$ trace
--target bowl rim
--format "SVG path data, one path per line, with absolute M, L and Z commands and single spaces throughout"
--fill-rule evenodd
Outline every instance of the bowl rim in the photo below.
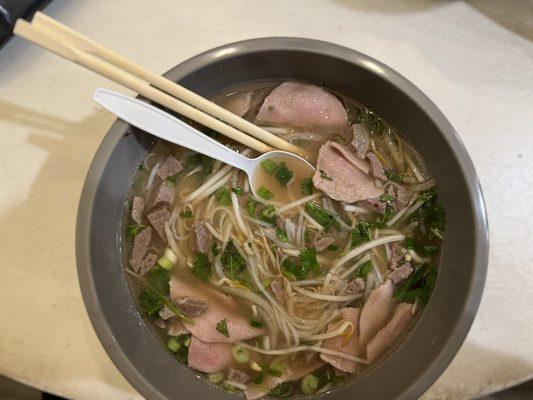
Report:
M 489 245 L 487 216 L 481 186 L 472 162 L 459 136 L 443 114 L 428 97 L 406 78 L 382 63 L 358 51 L 332 43 L 310 39 L 287 37 L 267 37 L 240 41 L 222 45 L 199 54 L 179 64 L 164 74 L 172 80 L 176 75 L 187 76 L 199 68 L 228 57 L 270 51 L 310 52 L 341 59 L 368 69 L 401 90 L 415 102 L 431 119 L 433 123 L 437 126 L 454 153 L 467 185 L 468 194 L 474 214 L 474 224 L 475 240 L 473 273 L 469 291 L 460 316 L 456 318 L 453 333 L 444 344 L 440 346 L 440 352 L 431 364 L 398 398 L 417 398 L 439 377 L 455 356 L 462 344 L 472 324 L 481 299 L 487 270 Z M 103 315 L 101 303 L 97 295 L 90 257 L 91 220 L 98 183 L 110 158 L 118 143 L 128 130 L 129 125 L 117 119 L 108 131 L 96 153 L 86 177 L 79 204 L 76 231 L 76 253 L 78 277 L 82 296 L 93 327 L 101 343 L 113 362 L 130 383 L 144 396 L 150 398 L 165 398 L 133 364 L 127 354 L 117 345 L 109 322 Z

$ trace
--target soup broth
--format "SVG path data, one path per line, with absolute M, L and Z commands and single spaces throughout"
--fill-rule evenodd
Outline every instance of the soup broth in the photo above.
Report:
M 133 183 L 126 232 L 127 271 L 137 289 L 139 309 L 160 333 L 169 352 L 224 391 L 241 392 L 249 399 L 320 394 L 347 382 L 376 365 L 400 344 L 430 296 L 438 273 L 436 262 L 444 236 L 445 214 L 438 201 L 436 186 L 418 152 L 390 124 L 356 101 L 317 86 L 295 82 L 274 82 L 227 91 L 214 97 L 214 101 L 305 150 L 314 171 L 289 158 L 276 158 L 260 165 L 254 176 L 255 195 L 245 174 L 218 161 L 168 143 L 158 142 L 142 162 Z M 249 157 L 258 157 L 253 151 L 216 134 L 216 139 Z

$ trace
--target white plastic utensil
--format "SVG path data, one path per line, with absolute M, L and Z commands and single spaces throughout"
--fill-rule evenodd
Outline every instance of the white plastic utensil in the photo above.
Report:
M 143 101 L 136 99 L 102 88 L 97 88 L 93 96 L 94 101 L 126 122 L 138 128 L 162 139 L 187 148 L 215 159 L 239 169 L 246 173 L 250 181 L 253 194 L 257 196 L 253 177 L 260 163 L 266 159 L 284 157 L 290 157 L 298 160 L 314 171 L 313 166 L 303 158 L 292 153 L 280 150 L 276 150 L 265 153 L 256 158 L 248 158 L 234 151 L 170 114 Z

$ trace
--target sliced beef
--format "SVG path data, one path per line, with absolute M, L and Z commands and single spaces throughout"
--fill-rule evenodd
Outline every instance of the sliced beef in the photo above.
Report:
M 413 316 L 412 309 L 412 304 L 402 303 L 397 306 L 391 319 L 376 335 L 367 345 L 367 357 L 370 362 L 374 361 L 376 358 L 389 348 L 405 333 L 410 322 Z
M 134 222 L 141 226 L 142 223 L 142 218 L 145 206 L 145 202 L 143 198 L 140 196 L 134 196 L 132 203 L 131 216 Z
M 355 124 L 352 126 L 353 138 L 351 144 L 355 150 L 355 154 L 361 159 L 365 159 L 366 155 L 370 148 L 370 139 L 368 131 L 363 124 Z
M 207 343 L 200 340 L 194 336 L 192 336 L 188 352 L 188 366 L 200 372 L 211 373 L 219 372 L 229 366 L 232 362 L 232 354 L 231 352 L 232 344 L 228 343 Z
M 169 155 L 160 166 L 158 170 L 156 175 L 163 181 L 167 178 L 176 174 L 182 170 L 183 168 L 182 164 L 173 156 Z
M 346 149 L 334 142 L 328 141 L 319 150 L 317 165 L 317 169 L 313 177 L 313 183 L 316 188 L 324 192 L 333 199 L 351 203 L 362 200 L 373 199 L 383 194 L 383 190 L 375 187 L 372 178 L 351 161 L 355 160 L 359 163 L 363 162 L 353 155 L 353 160 L 346 158 Z
M 130 264 L 134 271 L 137 272 L 141 269 L 143 260 L 149 248 L 152 236 L 152 230 L 150 227 L 146 227 L 134 237 L 134 242 L 130 260 Z
M 167 241 L 165 231 L 165 222 L 167 222 L 170 217 L 170 213 L 165 205 L 155 209 L 146 216 L 148 220 L 164 243 L 168 242 Z
M 389 320 L 393 310 L 394 302 L 393 304 L 394 284 L 389 280 L 374 289 L 368 298 L 362 309 L 359 324 L 361 344 L 367 343 Z
M 375 178 L 380 180 L 384 182 L 386 182 L 388 179 L 385 173 L 385 171 L 381 163 L 375 154 L 371 152 L 367 152 L 367 159 L 369 160 L 370 168 L 370 174 Z
M 192 236 L 193 240 L 193 250 L 206 254 L 208 255 L 211 243 L 211 235 L 205 226 L 203 222 L 197 222 L 193 225 L 194 231 L 194 235 Z
M 184 314 L 192 317 L 196 317 L 202 314 L 209 306 L 208 302 L 202 299 L 191 297 L 183 297 L 174 300 L 177 308 Z
M 413 269 L 408 261 L 401 266 L 397 268 L 389 274 L 389 278 L 391 279 L 394 284 L 396 284 L 404 280 L 410 276 L 413 272 Z
M 153 267 L 157 261 L 158 257 L 157 255 L 152 253 L 148 253 L 148 255 L 143 259 L 139 273 L 142 276 L 146 275 Z
M 270 288 L 272 292 L 278 301 L 283 302 L 285 299 L 285 294 L 282 281 L 277 279 L 273 279 L 270 284 Z
M 241 370 L 232 368 L 229 368 L 228 373 L 228 380 L 239 383 L 243 384 L 249 381 L 250 380 L 250 376 L 248 375 L 246 371 Z
M 264 329 L 260 329 L 250 326 L 248 318 L 239 312 L 239 304 L 231 297 L 219 291 L 207 284 L 198 285 L 172 276 L 170 282 L 170 297 L 176 304 L 180 298 L 189 297 L 201 299 L 209 303 L 209 307 L 200 315 L 194 318 L 195 323 L 192 325 L 184 323 L 185 327 L 195 336 L 200 340 L 211 343 L 216 342 L 234 343 L 240 341 L 249 339 L 260 335 L 264 333 Z M 227 337 L 216 329 L 218 323 L 225 319 L 229 336 Z
M 266 395 L 272 389 L 282 382 L 291 381 L 295 381 L 306 375 L 311 373 L 321 367 L 325 363 L 316 357 L 308 361 L 305 358 L 301 357 L 297 360 L 291 360 L 280 377 L 266 376 L 260 385 L 249 384 L 244 392 L 247 400 L 253 400 L 258 399 Z
M 227 97 L 222 98 L 218 101 L 220 106 L 240 117 L 243 117 L 249 110 L 251 106 L 252 102 L 252 92 L 240 92 Z
M 316 250 L 317 251 L 322 251 L 335 242 L 335 238 L 329 236 L 325 236 L 325 237 L 318 239 L 313 242 L 313 246 Z
M 174 193 L 175 191 L 172 185 L 169 185 L 165 180 L 159 184 L 158 188 L 155 192 L 153 198 L 152 204 L 152 208 L 156 208 L 161 206 L 165 206 L 172 205 L 174 201 Z
M 260 109 L 256 118 L 256 122 L 263 126 L 267 125 L 274 126 L 289 126 L 306 129 L 318 128 L 334 132 L 343 133 L 347 126 L 347 114 L 341 102 L 332 94 L 314 85 L 292 82 L 285 82 L 277 87 L 267 96 Z
M 391 250 L 391 258 L 389 266 L 393 270 L 404 264 L 406 262 L 405 257 L 407 254 L 407 250 L 402 246 L 396 243 L 392 245 Z
M 166 321 L 166 331 L 167 335 L 172 336 L 178 336 L 180 335 L 189 333 L 189 332 L 184 326 L 180 319 L 177 316 L 173 316 Z
M 341 319 L 339 322 L 328 324 L 328 332 L 332 331 L 340 327 L 346 321 L 353 323 L 353 331 L 348 341 L 345 336 L 339 336 L 324 340 L 322 347 L 333 350 L 345 353 L 352 356 L 358 357 L 360 353 L 359 336 L 358 327 L 360 312 L 360 308 L 346 307 L 341 310 Z M 340 357 L 324 354 L 320 354 L 320 358 L 340 370 L 349 373 L 354 373 L 357 368 L 357 363 Z
M 362 277 L 357 277 L 349 282 L 347 285 L 346 290 L 346 294 L 355 294 L 361 292 L 365 289 L 365 281 Z
M 170 318 L 175 316 L 174 312 L 171 311 L 168 307 L 164 306 L 163 306 L 158 313 L 159 317 L 162 319 L 166 321 L 167 320 Z

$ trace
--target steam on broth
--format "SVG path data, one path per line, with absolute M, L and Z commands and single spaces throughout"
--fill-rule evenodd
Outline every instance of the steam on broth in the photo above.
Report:
M 139 309 L 151 320 L 178 361 L 203 374 L 209 382 L 231 392 L 243 391 L 248 400 L 268 396 L 287 397 L 296 394 L 317 395 L 354 378 L 378 363 L 400 343 L 431 294 L 437 272 L 436 262 L 444 235 L 445 217 L 437 198 L 435 183 L 418 153 L 392 126 L 368 109 L 353 100 L 310 84 L 287 82 L 248 87 L 216 95 L 214 102 L 305 149 L 316 171 L 310 171 L 290 158 L 276 158 L 262 164 L 254 177 L 257 192 L 254 196 L 245 173 L 210 158 L 160 141 L 140 165 L 133 187 L 126 231 L 129 274 L 138 289 Z M 249 157 L 259 156 L 244 146 L 216 137 L 225 144 Z

